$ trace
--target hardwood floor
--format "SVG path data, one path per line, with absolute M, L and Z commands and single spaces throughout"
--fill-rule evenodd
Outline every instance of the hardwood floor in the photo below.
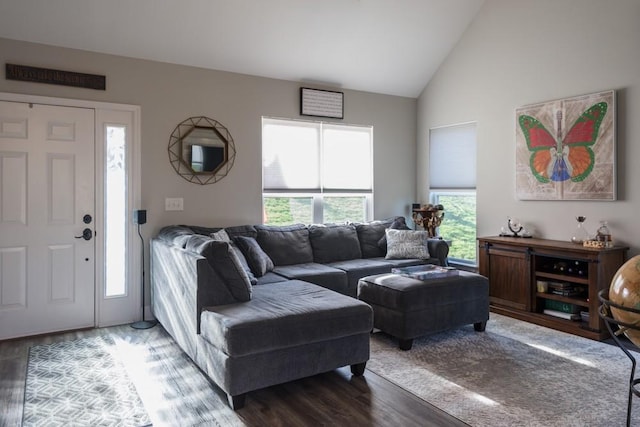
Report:
M 130 376 L 155 426 L 316 426 L 320 425 L 347 426 L 463 426 L 467 425 L 372 372 L 366 370 L 363 377 L 352 377 L 348 367 L 308 378 L 251 392 L 247 396 L 245 408 L 235 412 L 228 407 L 224 393 L 207 379 L 179 348 L 160 325 L 147 330 L 136 330 L 127 325 L 79 331 L 0 342 L 0 426 L 21 426 L 26 372 L 29 346 L 76 339 L 110 333 L 116 342 Z

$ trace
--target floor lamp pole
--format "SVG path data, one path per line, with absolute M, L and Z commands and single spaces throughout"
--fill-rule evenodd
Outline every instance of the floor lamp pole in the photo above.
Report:
M 142 300 L 141 302 L 142 314 L 141 321 L 133 322 L 130 326 L 135 329 L 148 329 L 156 325 L 158 321 L 146 321 L 144 309 L 145 305 L 145 281 L 144 252 L 144 240 L 140 230 L 140 225 L 146 223 L 146 211 L 139 211 L 135 211 L 134 218 L 137 225 L 137 229 L 141 242 L 141 248 L 142 259 L 141 263 L 142 275 L 142 281 L 141 285 L 142 289 Z

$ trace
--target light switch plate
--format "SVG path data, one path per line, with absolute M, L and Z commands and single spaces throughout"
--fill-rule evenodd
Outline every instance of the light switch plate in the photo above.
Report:
M 183 198 L 165 198 L 165 211 L 184 211 Z

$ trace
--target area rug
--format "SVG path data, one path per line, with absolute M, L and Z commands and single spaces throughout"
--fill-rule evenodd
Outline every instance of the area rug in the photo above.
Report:
M 383 333 L 373 333 L 371 341 L 371 358 L 367 365 L 368 369 L 474 427 L 527 426 L 624 426 L 626 422 L 629 377 L 631 362 L 618 347 L 553 330 L 492 313 L 485 332 L 475 332 L 472 325 L 415 340 L 411 351 L 399 351 L 396 340 Z M 631 425 L 640 425 L 640 402 L 634 402 Z
M 136 391 L 116 353 L 113 339 L 107 336 L 102 336 L 30 347 L 27 369 L 23 421 L 23 426 L 128 426 L 135 427 L 151 425 L 149 417 Z

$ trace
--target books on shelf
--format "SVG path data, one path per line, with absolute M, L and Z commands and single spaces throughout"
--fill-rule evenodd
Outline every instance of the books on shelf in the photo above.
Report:
M 569 290 L 551 290 L 550 293 L 555 295 L 566 296 L 564 297 L 580 296 L 586 293 L 581 289 L 571 289 Z
M 544 305 L 546 309 L 549 309 L 559 311 L 566 313 L 575 314 L 580 312 L 581 307 L 577 305 L 565 302 L 554 300 L 549 299 L 545 299 Z
M 423 280 L 454 276 L 459 274 L 459 271 L 453 267 L 444 267 L 431 264 L 426 264 L 426 265 L 392 268 L 391 273 L 413 278 L 419 280 Z
M 545 314 L 564 319 L 576 321 L 581 320 L 581 316 L 580 313 L 566 313 L 561 311 L 550 309 L 544 309 L 543 312 Z
M 582 296 L 587 294 L 587 288 L 583 285 L 578 285 L 570 283 L 558 282 L 547 282 L 547 292 L 552 294 L 557 295 L 568 297 L 578 296 Z

